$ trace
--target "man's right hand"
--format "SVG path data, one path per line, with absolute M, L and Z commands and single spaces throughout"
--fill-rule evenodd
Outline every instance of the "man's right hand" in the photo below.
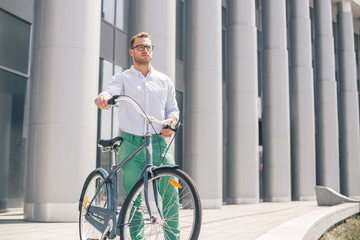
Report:
M 107 109 L 111 106 L 108 103 L 108 101 L 111 97 L 107 95 L 103 95 L 96 97 L 94 101 L 95 104 L 98 108 L 103 109 Z

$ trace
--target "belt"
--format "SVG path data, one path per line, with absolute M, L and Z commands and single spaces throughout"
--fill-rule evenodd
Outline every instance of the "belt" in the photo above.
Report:
M 126 140 L 130 142 L 136 142 L 134 141 L 140 142 L 144 142 L 146 138 L 146 136 L 142 136 L 136 135 L 130 133 L 124 132 L 122 132 L 122 137 Z M 153 144 L 155 141 L 156 143 L 163 138 L 161 135 L 162 134 L 152 134 L 152 140 Z

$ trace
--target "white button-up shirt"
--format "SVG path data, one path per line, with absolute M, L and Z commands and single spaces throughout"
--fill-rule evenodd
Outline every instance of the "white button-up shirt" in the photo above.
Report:
M 110 96 L 119 95 L 126 95 L 134 99 L 139 104 L 146 114 L 160 120 L 164 120 L 171 115 L 179 119 L 179 110 L 176 102 L 174 85 L 173 84 L 169 77 L 157 71 L 151 67 L 151 70 L 146 77 L 132 66 L 131 68 L 121 73 L 116 74 L 105 89 L 100 95 L 106 94 Z M 136 135 L 144 135 L 146 132 L 146 120 L 140 115 L 136 111 L 130 103 L 123 101 L 119 101 L 119 125 L 121 130 Z M 160 133 L 162 126 L 153 122 L 153 125 L 156 131 L 150 126 L 149 129 L 151 133 Z

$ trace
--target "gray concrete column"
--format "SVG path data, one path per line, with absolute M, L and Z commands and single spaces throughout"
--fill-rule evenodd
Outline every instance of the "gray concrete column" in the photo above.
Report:
M 222 205 L 222 100 L 222 74 L 221 7 L 221 0 L 194 0 L 186 2 L 185 6 L 186 18 L 186 41 L 187 45 L 185 55 L 185 77 L 186 81 L 185 92 L 185 121 L 184 125 L 185 143 L 185 169 L 194 179 L 199 189 L 204 208 L 220 208 Z
M 154 68 L 162 72 L 170 77 L 175 82 L 176 51 L 176 1 L 172 0 L 130 0 L 130 27 L 129 38 L 140 32 L 145 32 L 149 33 L 152 39 L 152 42 L 155 46 L 153 56 L 152 64 Z
M 338 124 L 337 91 L 337 85 L 335 79 L 334 41 L 333 36 L 331 12 L 331 1 L 314 0 L 315 20 L 315 43 L 316 65 L 316 88 L 315 97 L 316 125 L 317 163 L 317 185 L 329 187 L 339 192 L 339 165 Z
M 315 200 L 314 186 L 316 185 L 316 167 L 315 136 L 314 82 L 312 62 L 311 30 L 309 12 L 309 2 L 301 0 L 290 1 L 290 24 L 289 28 L 290 32 L 290 93 L 291 133 L 291 161 L 292 183 L 292 196 L 293 200 Z
M 26 167 L 24 211 L 25 220 L 42 221 L 78 221 L 78 201 L 82 187 L 87 175 L 96 167 L 97 108 L 93 105 L 93 98 L 98 94 L 100 23 L 101 1 L 91 1 L 81 0 L 77 1 L 67 0 L 42 1 L 38 0 L 35 5 L 33 60 L 30 83 L 31 91 L 28 148 Z
M 356 66 L 354 40 L 353 19 L 350 2 L 349 0 L 344 0 L 337 4 L 338 10 L 338 40 L 339 78 L 339 110 L 340 160 L 340 179 L 341 193 L 353 198 L 360 198 L 360 154 L 359 123 L 359 110 L 357 85 Z
M 286 7 L 285 0 L 275 0 L 273 1 L 263 1 L 263 38 L 264 42 L 263 61 L 263 87 L 263 96 L 262 100 L 263 104 L 263 146 L 264 168 L 264 201 L 291 201 L 290 156 L 290 130 L 289 95 L 288 61 L 286 23 Z
M 229 56 L 227 91 L 228 99 L 228 155 L 227 178 L 227 203 L 257 203 L 259 200 L 259 180 L 258 113 L 258 100 L 257 57 L 257 30 L 255 20 L 255 1 L 250 1 L 229 0 L 228 9 L 229 16 L 228 35 L 228 46 L 230 47 Z

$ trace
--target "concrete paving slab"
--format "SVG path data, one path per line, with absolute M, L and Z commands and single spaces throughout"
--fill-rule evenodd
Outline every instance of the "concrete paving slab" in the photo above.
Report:
M 224 239 L 229 240 L 233 239 L 250 240 L 255 239 L 283 224 L 293 219 L 311 212 L 325 207 L 318 207 L 315 201 L 307 202 L 264 203 L 255 204 L 225 205 L 220 209 L 203 209 L 203 221 L 200 240 L 218 240 Z M 58 223 L 28 222 L 23 220 L 23 213 L 22 209 L 10 209 L 8 212 L 0 214 L 0 240 L 18 240 L 22 239 L 33 240 L 75 240 L 79 239 L 78 232 L 78 223 Z

